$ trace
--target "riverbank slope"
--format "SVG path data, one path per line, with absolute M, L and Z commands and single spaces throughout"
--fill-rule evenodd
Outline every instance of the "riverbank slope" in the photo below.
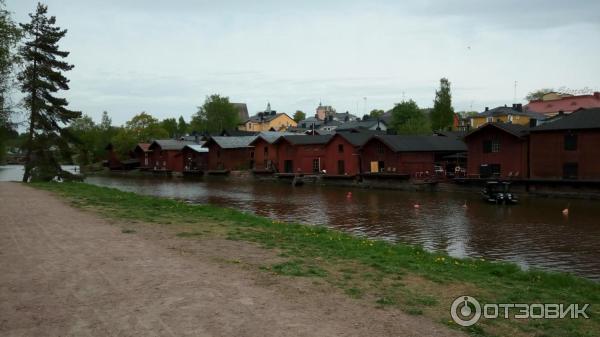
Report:
M 226 240 L 215 234 L 221 229 L 218 219 L 196 219 L 202 227 L 188 223 L 168 224 L 164 217 L 156 218 L 164 225 L 154 226 L 133 220 L 132 216 L 147 209 L 132 210 L 125 220 L 101 218 L 93 213 L 76 209 L 47 192 L 16 183 L 0 183 L 0 336 L 298 336 L 457 336 L 461 334 L 421 317 L 412 317 L 398 310 L 380 310 L 348 297 L 326 282 L 314 283 L 312 278 L 286 277 L 263 271 L 258 267 L 286 261 L 271 250 L 265 250 L 247 242 Z M 112 194 L 111 200 L 117 204 L 125 196 L 114 190 L 98 189 Z M 85 190 L 84 184 L 70 185 L 44 185 L 53 189 L 66 187 Z M 92 204 L 72 199 L 79 206 L 89 208 Z M 97 203 L 95 207 L 108 210 L 109 204 Z
M 356 311 L 354 314 L 385 318 L 375 320 L 375 325 L 357 335 L 414 335 L 406 326 L 417 325 L 417 335 L 452 334 L 442 326 L 458 328 L 450 319 L 449 310 L 451 302 L 460 295 L 470 295 L 488 303 L 592 303 L 589 320 L 485 320 L 465 330 L 473 335 L 496 335 L 533 336 L 537 335 L 592 336 L 599 328 L 597 305 L 600 301 L 600 286 L 593 282 L 563 274 L 554 274 L 536 271 L 524 272 L 514 265 L 477 260 L 454 259 L 439 253 L 429 253 L 418 247 L 362 239 L 324 228 L 281 223 L 232 210 L 205 205 L 191 205 L 172 200 L 149 197 L 78 183 L 64 184 L 39 184 L 34 186 L 56 192 L 71 201 L 73 205 L 99 213 L 113 220 L 122 229 L 124 237 L 137 237 L 174 247 L 183 247 L 182 254 L 211 256 L 230 272 L 230 268 L 239 269 L 265 280 L 267 284 L 274 282 L 300 282 L 307 291 L 300 296 L 327 312 L 344 312 L 347 301 L 365 312 Z M 346 317 L 353 325 L 356 318 Z

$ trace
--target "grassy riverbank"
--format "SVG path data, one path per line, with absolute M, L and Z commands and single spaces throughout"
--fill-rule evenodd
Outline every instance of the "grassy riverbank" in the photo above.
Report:
M 349 296 L 382 307 L 397 307 L 412 315 L 421 315 L 477 336 L 595 336 L 600 329 L 600 284 L 570 275 L 537 271 L 523 271 L 513 264 L 485 261 L 481 259 L 454 259 L 443 253 L 432 253 L 415 246 L 368 240 L 321 227 L 283 223 L 233 210 L 207 205 L 192 205 L 173 200 L 138 195 L 81 183 L 39 183 L 32 186 L 54 192 L 66 198 L 75 206 L 95 211 L 115 219 L 153 223 L 172 227 L 179 237 L 199 240 L 218 237 L 257 243 L 268 249 L 274 249 L 286 261 L 258 267 L 264 272 L 299 277 L 311 277 L 316 283 L 327 282 L 338 287 Z M 469 328 L 461 328 L 451 321 L 449 310 L 451 302 L 460 295 L 470 295 L 485 303 L 591 303 L 588 312 L 590 319 L 534 320 L 483 320 Z

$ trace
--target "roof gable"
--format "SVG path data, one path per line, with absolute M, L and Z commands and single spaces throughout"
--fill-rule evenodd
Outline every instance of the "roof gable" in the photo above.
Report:
M 489 128 L 495 128 L 518 138 L 522 138 L 526 136 L 529 132 L 530 128 L 519 124 L 503 123 L 487 123 L 474 130 L 465 135 L 463 139 L 466 139 Z

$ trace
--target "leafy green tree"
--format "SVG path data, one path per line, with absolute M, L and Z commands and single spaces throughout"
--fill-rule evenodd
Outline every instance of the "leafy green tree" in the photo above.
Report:
M 99 128 L 104 131 L 109 131 L 112 127 L 112 120 L 109 116 L 107 111 L 103 111 Z
M 140 141 L 133 133 L 132 131 L 126 128 L 117 128 L 115 135 L 111 138 L 111 142 L 114 148 L 115 153 L 122 158 L 127 158 L 129 154 L 135 147 Z
M 544 88 L 534 91 L 530 92 L 525 98 L 527 101 L 540 100 L 544 97 L 543 96 L 554 91 L 554 89 L 550 88 Z
M 381 118 L 384 114 L 385 112 L 383 110 L 377 109 L 373 109 L 369 114 L 370 117 L 374 119 L 376 119 Z
M 156 139 L 167 138 L 169 137 L 169 133 L 162 127 L 158 120 L 145 112 L 136 115 L 130 120 L 125 123 L 125 128 L 132 136 L 137 142 L 145 142 Z
M 236 128 L 240 122 L 238 110 L 233 104 L 231 104 L 228 97 L 223 97 L 217 94 L 212 95 L 207 97 L 204 104 L 199 109 L 197 113 L 192 117 L 191 126 L 192 131 L 209 132 L 219 132 L 225 129 L 232 129 Z
M 10 123 L 12 109 L 9 103 L 9 93 L 14 81 L 13 72 L 15 66 L 18 62 L 18 56 L 16 52 L 16 46 L 21 37 L 21 32 L 16 23 L 12 20 L 11 15 L 6 9 L 4 0 L 0 0 L 0 162 L 6 154 L 7 143 L 13 133 L 13 127 Z
M 426 134 L 431 132 L 431 127 L 428 119 L 417 105 L 415 101 L 410 100 L 408 101 L 403 101 L 395 106 L 392 111 L 390 124 L 391 128 L 399 134 Z
M 431 122 L 431 126 L 433 130 L 448 130 L 452 127 L 454 119 L 454 110 L 452 106 L 451 98 L 450 83 L 445 77 L 440 80 L 440 89 L 436 91 L 436 96 L 434 102 L 434 106 L 430 116 Z
M 26 148 L 25 169 L 23 181 L 27 181 L 31 178 L 35 180 L 48 180 L 58 176 L 66 176 L 59 164 L 61 159 L 68 159 L 70 155 L 68 142 L 73 138 L 63 127 L 80 116 L 81 112 L 69 110 L 67 99 L 54 96 L 59 90 L 69 90 L 69 80 L 61 73 L 71 70 L 73 66 L 62 60 L 68 56 L 70 52 L 59 50 L 58 42 L 65 36 L 67 31 L 56 26 L 56 17 L 47 17 L 47 6 L 38 3 L 36 13 L 30 14 L 31 22 L 20 25 L 26 37 L 24 45 L 20 48 L 19 53 L 25 65 L 18 77 L 21 89 L 24 94 L 23 105 L 28 111 L 29 116 L 28 137 Z
M 76 162 L 80 165 L 88 165 L 101 159 L 104 153 L 104 146 L 106 141 L 103 137 L 100 126 L 96 125 L 90 116 L 85 115 L 80 118 L 73 120 L 69 127 L 70 131 L 77 140 L 75 147 L 77 150 Z
M 177 135 L 179 136 L 183 136 L 187 134 L 188 132 L 189 127 L 184 118 L 182 117 L 184 116 L 180 116 L 178 120 L 177 129 Z
M 149 142 L 156 139 L 164 139 L 169 137 L 169 133 L 163 128 L 162 122 L 145 112 L 136 115 L 130 120 L 125 123 L 124 127 L 111 127 L 111 133 L 112 133 L 110 138 L 102 137 L 104 139 L 110 139 L 110 143 L 112 144 L 117 155 L 123 159 L 129 157 L 129 153 L 133 150 L 138 143 L 143 142 Z M 104 141 L 102 148 L 104 150 L 108 142 Z
M 299 110 L 297 110 L 293 116 L 294 121 L 296 122 L 300 122 L 302 120 L 306 119 L 306 114 L 303 112 Z
M 168 133 L 169 137 L 174 138 L 175 138 L 179 135 L 178 132 L 178 124 L 175 118 L 169 118 L 165 119 L 160 122 L 160 126 Z

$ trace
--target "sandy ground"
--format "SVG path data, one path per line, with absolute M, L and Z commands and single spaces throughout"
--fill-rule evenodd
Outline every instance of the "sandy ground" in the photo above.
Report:
M 179 239 L 161 232 L 156 226 L 139 226 L 135 234 L 123 234 L 120 229 L 131 224 L 110 222 L 91 213 L 74 208 L 48 193 L 14 183 L 0 183 L 0 336 L 314 336 L 457 336 L 461 334 L 421 317 L 410 316 L 398 310 L 383 310 L 343 295 L 341 291 L 324 284 L 314 284 L 311 279 L 278 276 L 230 261 L 265 261 L 276 258 L 273 253 L 247 243 L 221 240 L 201 240 Z

